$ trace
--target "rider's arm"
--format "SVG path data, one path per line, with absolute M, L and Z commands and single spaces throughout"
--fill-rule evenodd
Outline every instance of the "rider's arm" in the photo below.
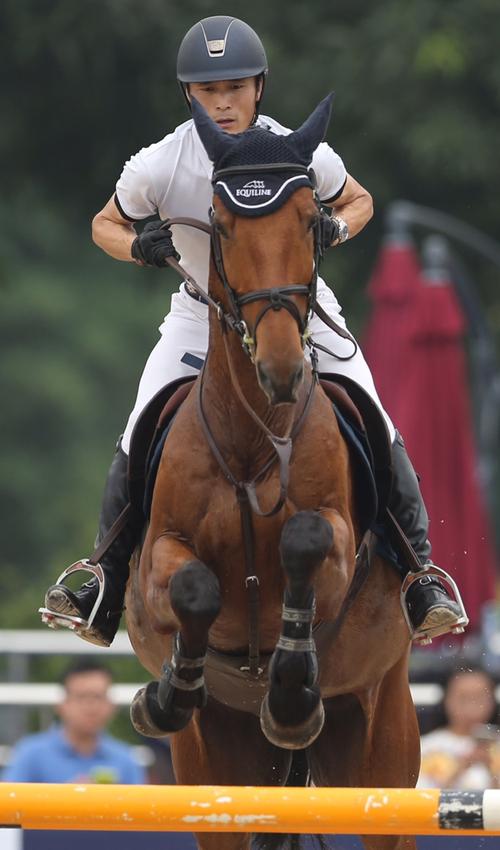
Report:
M 349 239 L 358 234 L 364 227 L 371 218 L 373 214 L 373 203 L 372 198 L 368 191 L 363 188 L 351 175 L 347 174 L 346 180 L 341 194 L 331 203 L 327 201 L 322 203 L 332 208 L 334 216 L 342 220 L 347 224 L 349 233 Z
M 100 212 L 96 214 L 92 222 L 92 237 L 94 242 L 107 253 L 115 259 L 134 262 L 131 253 L 131 246 L 137 235 L 130 221 L 123 217 L 119 211 L 113 195 Z

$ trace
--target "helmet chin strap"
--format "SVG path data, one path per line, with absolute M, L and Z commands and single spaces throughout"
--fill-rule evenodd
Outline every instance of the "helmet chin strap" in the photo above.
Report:
M 187 105 L 189 111 L 191 112 L 191 106 L 189 98 L 187 92 L 187 88 L 189 84 L 185 83 L 184 83 L 179 80 L 178 83 L 182 93 L 184 99 Z
M 251 127 L 255 123 L 259 115 L 261 103 L 263 99 L 266 81 L 267 75 L 266 73 L 261 73 L 257 79 L 260 81 L 261 86 L 260 93 L 256 101 L 255 112 Z

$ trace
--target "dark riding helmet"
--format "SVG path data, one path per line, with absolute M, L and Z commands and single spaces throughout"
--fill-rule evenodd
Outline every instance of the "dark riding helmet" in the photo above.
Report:
M 220 15 L 206 18 L 198 22 L 187 32 L 182 41 L 177 55 L 177 78 L 186 97 L 186 84 L 193 82 L 206 82 L 238 79 L 260 75 L 264 84 L 268 70 L 267 57 L 261 40 L 252 28 L 244 22 L 231 16 Z M 261 94 L 257 109 L 262 98 Z

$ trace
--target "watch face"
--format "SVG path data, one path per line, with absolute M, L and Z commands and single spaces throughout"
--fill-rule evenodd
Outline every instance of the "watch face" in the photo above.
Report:
M 339 218 L 339 234 L 340 242 L 343 242 L 347 240 L 349 236 L 349 232 L 347 223 L 343 220 Z

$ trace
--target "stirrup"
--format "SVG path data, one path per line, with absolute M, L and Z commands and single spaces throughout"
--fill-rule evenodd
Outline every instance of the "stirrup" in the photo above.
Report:
M 79 571 L 85 571 L 90 573 L 97 578 L 99 589 L 95 603 L 87 619 L 76 616 L 53 611 L 50 608 L 42 607 L 37 610 L 41 616 L 42 622 L 54 630 L 63 627 L 68 628 L 78 634 L 87 631 L 92 625 L 102 600 L 104 594 L 105 584 L 105 576 L 101 563 L 93 564 L 87 559 L 83 559 L 74 563 L 65 569 L 60 575 L 54 585 L 62 584 L 64 579 L 68 576 Z
M 407 574 L 401 586 L 400 599 L 403 612 L 412 640 L 421 645 L 430 645 L 434 638 L 447 633 L 458 634 L 463 633 L 469 621 L 457 584 L 445 570 L 429 562 L 417 571 L 412 571 Z M 444 581 L 453 594 L 453 601 L 458 605 L 460 612 L 455 622 L 446 628 L 442 626 L 426 629 L 414 628 L 409 615 L 406 598 L 410 587 L 424 575 L 437 578 Z

